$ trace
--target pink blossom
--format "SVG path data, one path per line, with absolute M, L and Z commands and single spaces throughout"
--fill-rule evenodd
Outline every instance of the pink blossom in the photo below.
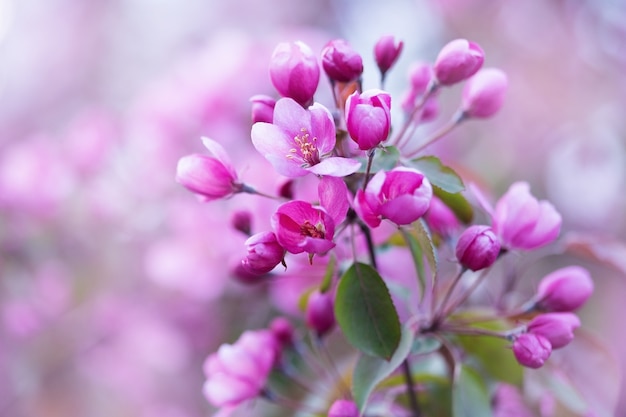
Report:
M 328 413 L 328 417 L 358 417 L 360 414 L 358 408 L 354 402 L 355 401 L 340 399 L 334 402 L 331 406 Z
M 296 42 L 284 42 L 277 45 L 272 55 L 270 63 L 270 74 L 271 80 L 274 86 L 282 96 L 291 98 L 303 106 L 308 106 L 312 101 L 319 82 L 320 74 L 319 64 L 315 55 L 309 46 L 302 42 L 298 41 Z
M 336 141 L 335 126 L 330 112 L 323 106 L 317 103 L 307 109 L 303 108 L 293 100 L 289 98 L 282 98 L 275 104 L 273 124 L 261 122 L 253 124 L 251 135 L 254 146 L 273 166 L 279 174 L 289 177 L 296 177 L 303 176 L 311 172 L 318 175 L 326 175 L 342 177 L 353 173 L 360 168 L 360 163 L 354 160 L 332 156 Z
M 539 315 L 532 319 L 526 328 L 528 332 L 545 337 L 550 343 L 553 349 L 562 348 L 571 342 L 574 337 L 574 330 L 582 325 L 579 319 L 574 313 L 549 313 Z
M 386 73 L 393 65 L 397 60 L 403 48 L 403 41 L 397 41 L 393 35 L 384 35 L 376 42 L 374 49 L 374 56 L 379 69 L 383 77 Z
M 250 98 L 251 105 L 252 121 L 253 123 L 260 122 L 264 122 L 271 123 L 273 120 L 273 113 L 276 102 L 275 98 L 265 95 L 255 95 Z
M 355 51 L 351 47 L 348 42 L 342 39 L 336 39 L 327 43 L 322 52 L 322 66 L 328 77 L 333 81 L 344 82 L 348 82 L 359 78 L 363 71 L 363 64 L 361 56 Z
M 523 333 L 516 338 L 513 344 L 513 352 L 517 361 L 523 366 L 535 369 L 540 368 L 550 356 L 552 349 L 552 347 L 548 339 L 540 335 L 532 333 Z
M 347 129 L 351 137 L 358 145 L 361 150 L 368 150 L 374 148 L 387 139 L 391 125 L 390 106 L 391 108 L 391 95 L 381 90 L 368 90 L 362 93 L 356 92 L 349 96 L 346 103 L 345 114 Z
M 465 230 L 461 235 L 456 246 L 456 255 L 460 264 L 473 271 L 481 270 L 490 266 L 495 262 L 500 252 L 500 243 L 490 227 L 479 225 L 474 225 Z
M 288 252 L 295 254 L 305 252 L 311 254 L 324 254 L 335 246 L 333 240 L 335 228 L 335 224 L 331 216 L 322 208 L 318 208 L 313 206 L 307 202 L 295 200 L 282 204 L 277 210 L 272 218 L 272 226 L 275 232 L 279 244 L 285 248 Z
M 276 236 L 273 232 L 263 232 L 254 235 L 247 239 L 245 243 L 248 253 L 245 259 L 242 260 L 242 266 L 249 272 L 257 274 L 266 274 L 276 267 L 283 259 L 285 251 L 283 247 L 278 242 Z
M 203 388 L 204 395 L 215 407 L 226 407 L 235 406 L 249 399 L 254 398 L 260 394 L 266 383 L 269 374 L 277 358 L 278 346 L 274 337 L 269 330 L 245 331 L 235 344 L 225 344 L 207 358 L 204 365 L 204 371 L 207 378 Z
M 434 67 L 435 75 L 439 84 L 444 85 L 451 85 L 467 79 L 476 73 L 482 65 L 484 60 L 484 53 L 481 47 L 477 44 L 464 39 L 456 39 L 445 45 L 440 52 L 435 62 Z
M 239 182 L 234 168 L 224 148 L 217 142 L 208 138 L 202 138 L 203 143 L 209 151 L 210 155 L 194 154 L 183 157 L 178 161 L 176 176 L 176 181 L 198 195 L 204 201 L 209 201 L 228 197 L 243 190 L 243 184 Z
M 308 327 L 313 330 L 320 337 L 324 335 L 335 326 L 335 320 L 332 294 L 328 293 L 322 293 L 319 291 L 315 291 L 309 295 L 306 311 L 306 322 Z
M 440 199 L 433 194 L 428 210 L 425 214 L 424 217 L 431 231 L 443 237 L 447 237 L 454 231 L 460 227 L 459 221 L 453 211 Z
M 490 117 L 500 110 L 503 104 L 508 84 L 508 80 L 506 74 L 501 70 L 494 68 L 487 68 L 481 70 L 469 79 L 463 90 L 462 106 L 462 110 L 466 116 L 477 118 L 485 118 Z
M 537 306 L 541 309 L 548 311 L 564 312 L 573 311 L 581 307 L 592 294 L 594 286 L 593 281 L 588 271 L 580 266 L 569 266 L 555 271 L 544 277 L 539 284 L 536 297 Z
M 354 208 L 361 219 L 371 227 L 377 227 L 383 218 L 387 218 L 397 225 L 404 225 L 409 224 L 418 219 L 425 213 L 429 206 L 432 195 L 432 186 L 426 177 L 420 172 L 414 169 L 405 167 L 397 167 L 390 171 L 379 171 L 370 181 L 365 190 L 358 190 L 354 201 Z
M 525 182 L 517 182 L 512 185 L 496 204 L 493 220 L 493 230 L 500 239 L 503 246 L 509 249 L 522 249 L 526 250 L 535 249 L 550 243 L 556 239 L 559 233 L 561 224 L 561 216 L 550 203 L 544 200 L 540 201 L 530 194 L 529 184 Z

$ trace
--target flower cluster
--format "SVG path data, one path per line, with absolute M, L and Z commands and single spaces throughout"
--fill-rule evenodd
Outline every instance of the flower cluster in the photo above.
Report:
M 307 396 L 272 383 L 271 370 L 309 390 L 316 390 L 307 380 L 320 367 L 328 366 L 327 336 L 336 329 L 362 355 L 353 371 L 353 390 L 325 392 L 322 414 L 335 417 L 364 415 L 368 410 L 377 415 L 450 415 L 447 411 L 434 412 L 441 392 L 457 391 L 459 384 L 471 384 L 470 392 L 486 392 L 482 407 L 491 408 L 486 386 L 510 381 L 491 371 L 491 356 L 476 348 L 499 339 L 497 358 L 532 368 L 542 367 L 553 351 L 570 344 L 581 322 L 573 312 L 584 304 L 593 291 L 593 282 L 587 270 L 575 265 L 554 271 L 539 282 L 534 296 L 517 289 L 519 274 L 509 267 L 513 257 L 550 245 L 558 238 L 562 218 L 551 203 L 538 200 L 524 181 L 513 184 L 493 206 L 475 186 L 473 192 L 487 218 L 483 225 L 474 221 L 474 211 L 460 175 L 423 150 L 468 119 L 493 117 L 503 104 L 508 80 L 503 70 L 482 67 L 486 56 L 479 44 L 460 38 L 445 45 L 432 64 L 416 63 L 411 69 L 407 91 L 399 109 L 404 112 L 404 123 L 392 130 L 393 95 L 383 89 L 385 80 L 404 47 L 392 36 L 383 36 L 373 50 L 380 74 L 380 86 L 362 89 L 363 59 L 343 38 L 330 41 L 318 56 L 304 42 L 279 43 L 270 60 L 270 77 L 279 97 L 253 96 L 251 144 L 297 194 L 282 188 L 274 196 L 240 180 L 231 161 L 217 141 L 203 140 L 211 155 L 190 155 L 179 160 L 177 181 L 204 200 L 227 198 L 242 192 L 270 199 L 273 209 L 268 230 L 253 231 L 248 217 L 237 213 L 232 224 L 248 236 L 238 274 L 246 273 L 248 283 L 269 283 L 279 291 L 291 279 L 285 269 L 310 268 L 315 280 L 297 293 L 300 315 L 273 325 L 271 330 L 248 331 L 233 345 L 224 345 L 207 359 L 205 395 L 213 405 L 229 409 L 260 396 L 277 403 L 293 406 L 290 395 L 305 402 Z M 439 117 L 438 97 L 445 88 L 465 81 L 459 106 L 448 121 L 423 139 L 414 134 L 418 126 Z M 314 101 L 322 70 L 329 79 L 334 101 L 331 106 Z M 438 359 L 444 361 L 443 372 L 429 375 L 441 384 L 415 377 Z M 406 256 L 414 262 L 397 276 L 381 263 L 382 258 L 401 265 Z M 486 299 L 475 290 L 493 287 L 498 294 Z M 333 386 L 346 383 L 335 368 Z M 391 377 L 402 373 L 403 388 Z M 308 338 L 293 329 L 298 322 Z M 521 379 L 521 368 L 515 364 L 516 374 Z

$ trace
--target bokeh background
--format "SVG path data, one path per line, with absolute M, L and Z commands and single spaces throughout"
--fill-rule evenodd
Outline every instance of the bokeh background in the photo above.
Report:
M 585 325 L 607 342 L 623 368 L 626 346 L 623 318 L 626 314 L 626 121 L 626 4 L 620 0 L 493 1 L 489 0 L 274 0 L 261 2 L 249 0 L 0 0 L 0 416 L 67 416 L 190 417 L 210 415 L 211 409 L 201 396 L 202 360 L 222 342 L 234 340 L 242 329 L 264 327 L 273 309 L 264 301 L 268 288 L 250 288 L 230 279 L 231 270 L 243 253 L 243 237 L 228 225 L 232 210 L 256 204 L 246 197 L 205 205 L 173 181 L 178 157 L 203 150 L 198 137 L 208 135 L 227 147 L 243 177 L 265 166 L 249 144 L 250 115 L 249 96 L 261 93 L 275 95 L 266 72 L 271 52 L 277 41 L 305 40 L 317 52 L 331 38 L 344 37 L 364 56 L 366 89 L 378 86 L 371 48 L 381 35 L 394 34 L 406 43 L 402 57 L 388 77 L 388 89 L 398 98 L 407 87 L 407 70 L 414 61 L 433 61 L 442 45 L 459 36 L 478 42 L 486 52 L 486 66 L 500 67 L 509 74 L 510 89 L 504 110 L 486 122 L 469 122 L 430 150 L 499 197 L 513 180 L 529 180 L 536 195 L 552 200 L 565 219 L 561 248 L 567 252 L 549 267 L 563 266 L 573 259 L 591 269 L 597 286 L 596 294 L 581 313 Z M 460 89 L 453 89 L 443 100 L 442 118 L 450 114 L 459 101 Z M 255 176 L 254 183 L 271 190 L 279 179 Z M 260 206 L 254 218 L 258 229 L 266 222 L 269 209 Z M 322 80 L 318 100 L 328 102 L 329 94 Z M 622 389 L 619 415 L 626 413 L 626 390 Z

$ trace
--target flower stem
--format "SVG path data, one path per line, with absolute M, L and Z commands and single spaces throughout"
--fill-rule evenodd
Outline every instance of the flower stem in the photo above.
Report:
M 363 186 L 363 187 L 364 192 L 369 182 L 371 169 L 375 152 L 375 148 L 373 148 L 369 150 L 368 149 L 367 154 L 368 158 Z
M 433 319 L 433 323 L 437 323 L 445 316 L 444 312 L 446 311 L 446 306 L 449 301 L 454 290 L 460 281 L 462 276 L 468 269 L 463 267 L 457 274 L 448 290 L 445 295 L 440 305 L 438 310 Z
M 424 106 L 428 98 L 435 92 L 438 87 L 438 85 L 435 81 L 431 81 L 426 90 L 422 95 L 411 112 L 401 129 L 392 142 L 393 143 L 398 143 L 406 133 L 410 126 L 413 124 L 415 116 Z
M 457 111 L 447 123 L 442 126 L 436 131 L 422 144 L 417 148 L 411 151 L 407 157 L 410 158 L 415 156 L 422 150 L 426 147 L 430 145 L 444 136 L 452 130 L 468 117 L 461 111 Z
M 411 368 L 407 358 L 402 363 L 403 372 L 407 387 L 407 392 L 411 409 L 413 413 L 413 417 L 420 417 L 421 413 L 420 408 L 415 390 L 415 384 L 412 377 Z

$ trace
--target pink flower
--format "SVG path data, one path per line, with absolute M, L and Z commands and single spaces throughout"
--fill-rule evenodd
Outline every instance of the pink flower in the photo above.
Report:
M 324 254 L 335 246 L 333 240 L 335 228 L 335 224 L 331 216 L 322 208 L 313 207 L 310 203 L 296 200 L 282 204 L 276 211 L 271 220 L 279 244 L 289 252 L 295 254 L 305 252 L 311 254 Z
M 398 167 L 388 172 L 380 171 L 371 179 L 365 190 L 358 190 L 354 201 L 354 208 L 361 219 L 371 227 L 377 227 L 383 218 L 388 219 L 399 226 L 409 224 L 418 219 L 425 213 L 429 206 L 432 195 L 432 186 L 426 177 L 415 169 L 404 167 Z
M 561 216 L 550 203 L 544 200 L 539 201 L 530 194 L 528 182 L 517 182 L 512 185 L 496 204 L 493 220 L 493 230 L 500 239 L 503 246 L 509 249 L 521 249 L 528 250 L 538 248 L 554 241 L 559 234 L 561 223 Z
M 329 293 L 322 293 L 318 291 L 315 291 L 309 295 L 306 311 L 306 322 L 308 327 L 313 330 L 320 337 L 324 335 L 335 326 L 335 319 L 333 305 L 334 305 L 332 295 Z
M 243 184 L 238 181 L 237 175 L 231 162 L 225 150 L 220 144 L 213 140 L 202 137 L 203 145 L 209 150 L 210 155 L 194 154 L 183 157 L 179 160 L 177 167 L 176 180 L 178 182 L 191 191 L 195 193 L 204 201 L 209 201 L 228 197 L 236 193 L 243 191 Z
M 336 143 L 335 126 L 330 112 L 323 106 L 317 103 L 307 109 L 303 108 L 290 98 L 283 98 L 277 102 L 274 111 L 274 120 L 272 124 L 261 122 L 253 124 L 251 135 L 254 146 L 274 167 L 279 174 L 289 177 L 296 177 L 303 176 L 311 172 L 318 175 L 327 175 L 341 177 L 354 173 L 360 168 L 360 162 L 345 158 L 331 156 Z
M 320 68 L 316 57 L 310 47 L 302 42 L 299 41 L 290 43 L 285 42 L 278 44 L 273 53 L 270 64 L 270 77 L 274 86 L 282 96 L 291 98 L 303 106 L 308 106 L 312 101 L 319 82 L 320 74 Z
M 494 68 L 481 69 L 480 71 L 469 79 L 463 90 L 462 106 L 462 110 L 466 116 L 477 118 L 485 118 L 490 117 L 500 110 L 503 104 L 508 84 L 508 80 L 506 74 L 501 70 Z
M 539 308 L 546 311 L 566 312 L 575 310 L 582 306 L 592 294 L 594 287 L 593 281 L 588 271 L 582 267 L 576 266 L 569 266 L 555 271 L 544 277 L 539 284 L 536 297 L 536 303 Z
M 273 120 L 273 113 L 276 102 L 275 98 L 265 95 L 255 95 L 250 98 L 251 105 L 252 121 L 253 123 L 260 122 L 264 122 L 271 123 Z
M 358 417 L 360 414 L 358 408 L 354 402 L 349 400 L 339 399 L 334 402 L 331 406 L 328 413 L 328 417 Z
M 444 85 L 451 85 L 467 79 L 476 73 L 480 68 L 484 61 L 484 53 L 482 49 L 478 44 L 462 39 L 457 39 L 450 42 L 443 47 L 438 56 L 434 65 L 435 75 L 439 84 Z
M 208 401 L 217 407 L 231 407 L 239 404 L 246 400 L 254 398 L 260 394 L 266 383 L 269 374 L 275 362 L 278 352 L 278 345 L 270 330 L 245 331 L 234 345 L 225 344 L 220 347 L 217 352 L 208 357 L 204 365 L 204 371 L 207 378 L 203 388 L 203 392 Z
M 374 52 L 375 59 L 383 78 L 386 73 L 393 65 L 397 60 L 403 48 L 403 42 L 401 41 L 396 42 L 394 35 L 385 35 L 380 38 L 375 45 Z
M 369 90 L 362 93 L 356 92 L 349 96 L 346 103 L 345 114 L 347 129 L 351 137 L 358 145 L 361 150 L 368 150 L 377 146 L 387 138 L 389 134 L 391 123 L 390 109 L 391 105 L 391 96 L 386 92 L 379 90 Z
M 574 330 L 581 325 L 579 318 L 574 313 L 548 313 L 537 316 L 531 320 L 527 327 L 528 332 L 545 337 L 550 343 L 553 349 L 562 348 L 571 342 L 574 337 Z
M 440 199 L 433 194 L 428 210 L 425 214 L 424 217 L 431 231 L 443 237 L 447 237 L 454 231 L 460 227 L 459 221 L 453 211 Z
M 491 266 L 497 258 L 500 252 L 500 243 L 490 227 L 486 226 L 476 225 L 468 228 L 461 235 L 456 246 L 456 255 L 460 264 L 473 271 L 477 271 Z
M 513 344 L 513 352 L 517 361 L 523 366 L 535 369 L 540 368 L 550 356 L 552 349 L 550 342 L 543 336 L 532 333 L 523 333 L 516 338 Z
M 363 64 L 361 56 L 355 51 L 351 47 L 348 42 L 342 39 L 336 39 L 327 43 L 322 52 L 322 64 L 323 68 L 330 80 L 341 82 L 348 82 L 359 78 L 363 71 Z
M 285 250 L 278 242 L 276 236 L 273 232 L 263 232 L 254 235 L 247 239 L 245 243 L 248 251 L 248 255 L 242 262 L 242 266 L 249 272 L 256 274 L 265 274 L 269 272 L 283 261 Z

